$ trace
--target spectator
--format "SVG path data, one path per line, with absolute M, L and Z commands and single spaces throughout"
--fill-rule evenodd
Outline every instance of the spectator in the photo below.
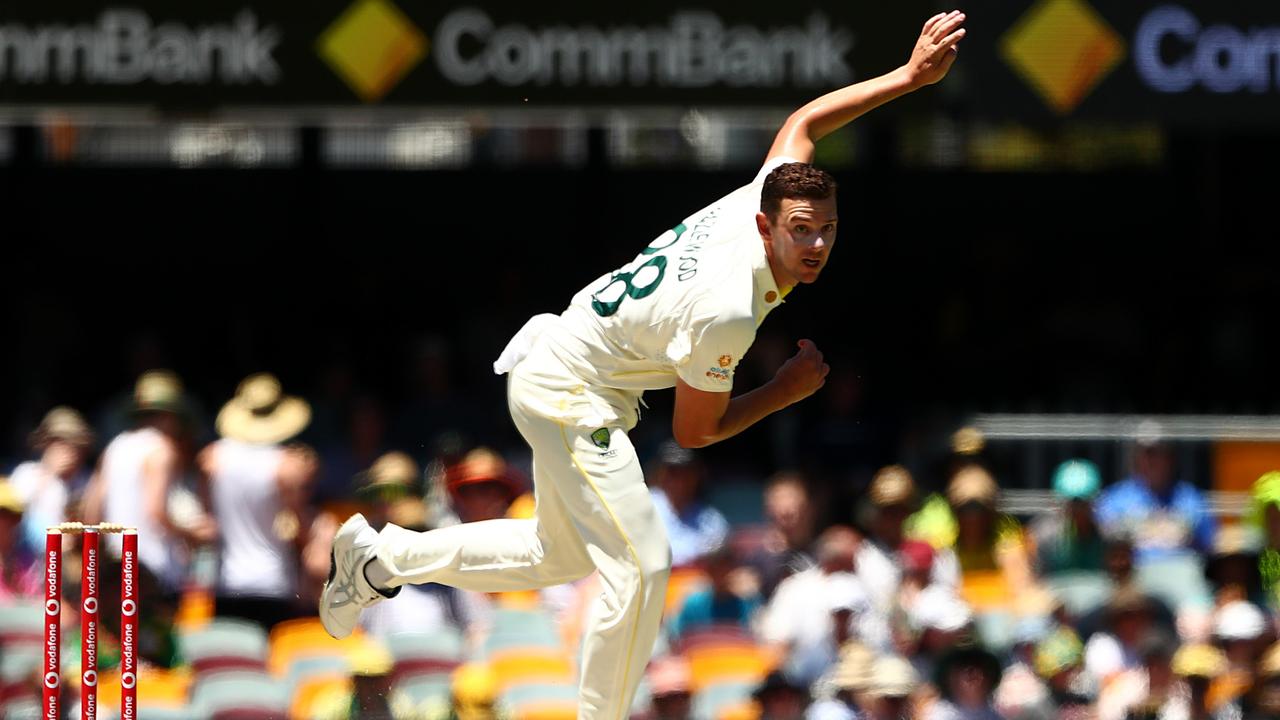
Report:
M 1274 611 L 1280 608 L 1280 471 L 1274 471 L 1263 474 L 1252 486 L 1252 503 L 1247 522 L 1261 534 L 1263 547 L 1261 551 L 1262 558 L 1259 567 L 1266 600 L 1265 604 Z
M 192 517 L 182 518 L 175 515 L 171 496 L 182 488 L 186 462 L 183 451 L 189 429 L 181 382 L 172 372 L 160 370 L 144 373 L 136 382 L 134 412 L 135 427 L 115 437 L 103 452 L 98 470 L 85 493 L 84 519 L 90 523 L 109 522 L 136 527 L 138 531 L 139 560 L 145 575 L 143 584 L 154 584 L 163 608 L 172 609 L 186 577 L 189 547 L 212 543 L 217 537 L 216 523 L 203 509 L 197 509 Z
M 1084 672 L 1083 657 L 1083 646 L 1075 633 L 1068 628 L 1058 628 L 1038 643 L 1034 655 L 1035 672 L 1048 685 L 1050 717 L 1087 717 L 1095 699 L 1096 689 L 1090 677 Z
M 1134 471 L 1132 475 L 1104 491 L 1098 499 L 1096 512 L 1099 523 L 1106 533 L 1126 532 L 1134 538 L 1138 564 L 1195 551 L 1208 552 L 1212 546 L 1216 525 L 1203 494 L 1191 483 L 1176 479 L 1172 450 L 1162 436 L 1162 427 L 1151 421 L 1146 421 L 1139 426 L 1134 458 Z
M 809 685 L 819 678 L 836 658 L 830 594 L 832 589 L 841 584 L 859 583 L 852 573 L 858 537 L 851 528 L 836 526 L 824 532 L 817 541 L 817 566 L 791 576 L 782 582 L 761 615 L 760 635 L 764 642 L 777 646 L 780 657 L 787 657 L 787 667 L 794 680 Z
M 490 607 L 484 595 L 434 583 L 406 585 L 394 601 L 378 604 L 366 610 L 361 616 L 361 627 L 370 635 L 383 638 L 396 632 L 430 632 L 453 631 L 462 633 L 473 647 L 478 645 L 486 628 Z M 408 456 L 398 451 L 382 455 L 367 471 L 356 476 L 362 483 L 355 495 L 367 501 L 371 525 L 380 528 L 388 523 L 413 531 L 430 530 L 426 505 L 416 486 L 420 476 L 417 464 Z M 312 555 L 322 559 L 324 571 L 328 568 L 328 551 L 338 524 L 329 519 L 323 526 L 317 519 L 317 528 L 308 549 L 321 548 Z
M 1038 550 L 1040 571 L 1045 574 L 1082 571 L 1087 572 L 1103 572 L 1105 544 L 1095 518 L 1093 502 L 1101 487 L 1100 475 L 1095 465 L 1088 460 L 1074 459 L 1060 464 L 1054 472 L 1052 484 L 1055 497 L 1062 505 L 1060 511 L 1042 518 L 1031 528 Z
M 21 530 L 25 506 L 15 487 L 4 477 L 0 475 L 0 604 L 6 604 L 15 600 L 32 599 L 41 597 L 43 579 L 41 557 L 26 540 Z
M 1178 693 L 1172 698 L 1172 708 L 1164 711 L 1189 720 L 1226 720 L 1240 717 L 1240 709 L 1230 702 L 1215 706 L 1210 700 L 1210 689 L 1214 679 L 1222 675 L 1227 669 L 1227 660 L 1221 651 L 1211 645 L 1189 644 L 1180 648 L 1173 657 L 1172 669 L 1185 685 L 1186 691 Z
M 1154 631 L 1147 634 L 1140 643 L 1138 652 L 1142 662 L 1138 667 L 1124 672 L 1102 686 L 1096 705 L 1098 720 L 1123 720 L 1132 714 L 1149 714 L 1153 717 L 1178 717 L 1170 714 L 1183 699 L 1184 687 L 1177 680 L 1172 668 L 1172 660 L 1179 645 L 1173 636 L 1163 631 Z
M 1085 651 L 1085 665 L 1090 674 L 1105 683 L 1120 673 L 1137 667 L 1141 662 L 1139 643 L 1156 628 L 1154 607 L 1151 599 L 1135 587 L 1130 585 L 1119 588 L 1113 593 L 1106 606 L 1104 629 L 1096 633 L 1087 641 Z
M 679 656 L 669 656 L 653 660 L 647 671 L 651 702 L 651 720 L 689 720 L 692 712 L 691 670 L 687 661 Z
M 458 516 L 462 522 L 474 522 L 502 518 L 506 516 L 512 503 L 521 493 L 525 484 L 523 479 L 497 452 L 485 447 L 478 447 L 467 453 L 461 461 L 446 470 L 446 482 L 451 501 Z
M 859 642 L 849 642 L 840 647 L 838 660 L 829 674 L 815 684 L 813 694 L 815 699 L 806 712 L 806 720 L 859 720 L 865 716 L 865 693 L 873 682 L 872 672 L 876 654 L 870 649 Z
M 422 487 L 422 476 L 418 464 L 407 454 L 396 450 L 382 455 L 365 471 L 357 475 L 358 486 L 354 496 L 361 501 L 361 509 L 372 528 L 379 530 L 389 522 L 406 528 L 419 529 L 427 524 Z
M 867 697 L 865 719 L 870 720 L 908 720 L 914 716 L 911 705 L 913 696 L 919 687 L 919 679 L 910 663 L 901 657 L 893 656 L 884 656 L 875 660 L 871 669 L 871 681 L 866 692 Z
M 388 449 L 386 444 L 387 422 L 382 404 L 374 397 L 367 395 L 359 395 L 352 400 L 347 418 L 347 434 L 344 443 L 321 449 L 321 473 L 315 488 L 316 499 L 319 503 L 324 504 L 349 500 L 352 491 L 351 480 L 358 472 L 371 466 L 374 461 Z
M 451 684 L 452 712 L 446 716 L 451 720 L 504 720 L 509 716 L 499 698 L 500 680 L 488 663 L 471 662 L 461 665 L 453 672 Z M 438 717 L 428 711 L 414 716 Z
M 69 520 L 70 500 L 81 492 L 88 480 L 85 470 L 85 461 L 94 441 L 93 433 L 84 419 L 77 411 L 66 407 L 55 407 L 47 413 L 37 428 L 30 436 L 30 446 L 41 455 L 39 460 L 22 463 L 14 469 L 10 481 L 27 508 L 24 518 L 23 532 L 30 547 L 41 547 L 46 527 Z
M 972 632 L 973 610 L 949 588 L 935 585 L 920 594 L 909 619 L 910 634 L 899 637 L 899 648 L 910 660 L 921 678 L 934 678 L 936 660 L 966 639 Z
M 948 486 L 947 498 L 956 522 L 955 553 L 961 573 L 961 594 L 977 610 L 1007 609 L 1017 597 L 1031 589 L 1033 578 L 1021 528 L 1015 519 L 997 512 L 998 487 L 990 472 L 978 465 L 968 465 L 955 474 Z
M 1000 716 L 992 705 L 992 697 L 1001 677 L 1001 668 L 998 660 L 993 654 L 976 644 L 966 643 L 952 648 L 939 659 L 935 682 L 941 694 L 941 699 L 932 705 L 925 715 L 925 720 L 1000 720 Z
M 240 383 L 233 398 L 222 407 L 214 424 L 221 438 L 204 449 L 197 458 L 219 530 L 219 570 L 216 588 L 216 614 L 236 617 L 260 624 L 267 632 L 276 624 L 297 615 L 295 601 L 299 594 L 298 565 L 302 517 L 308 504 L 317 469 L 316 455 L 306 446 L 284 444 L 307 428 L 311 417 L 310 405 L 300 398 L 284 395 L 279 381 L 269 373 L 251 375 Z
M 380 642 L 367 638 L 358 638 L 356 642 L 350 644 L 347 653 L 352 681 L 350 691 L 340 690 L 319 695 L 311 704 L 314 720 L 392 720 L 399 715 L 393 713 L 389 699 L 392 694 L 392 681 L 393 658 L 389 650 Z
M 759 575 L 762 595 L 766 598 L 772 597 L 779 583 L 791 575 L 812 568 L 815 564 L 810 552 L 814 534 L 814 514 L 809 489 L 803 476 L 795 472 L 785 471 L 770 477 L 764 492 L 764 512 L 768 522 L 761 549 L 747 560 Z
M 673 567 L 689 566 L 702 555 L 724 544 L 728 534 L 728 523 L 720 512 L 700 501 L 700 491 L 706 475 L 705 467 L 692 450 L 681 447 L 673 441 L 665 441 L 658 450 L 658 464 L 653 476 L 651 493 L 658 514 L 670 540 Z
M 1251 691 L 1242 704 L 1243 720 L 1273 720 L 1280 717 L 1280 643 L 1276 643 L 1266 652 L 1257 667 L 1257 679 Z
M 761 709 L 760 718 L 770 720 L 802 720 L 811 700 L 806 685 L 795 680 L 782 671 L 775 670 L 769 673 L 762 684 L 755 689 L 752 697 Z
M 874 610 L 887 621 L 894 609 L 902 579 L 901 553 L 908 543 L 917 546 L 907 551 L 918 560 L 921 553 L 928 550 L 927 544 L 905 539 L 904 531 L 905 523 L 915 507 L 917 496 L 914 479 L 903 466 L 891 465 L 877 472 L 867 492 L 870 507 L 867 519 L 868 537 L 860 544 L 856 561 L 858 576 L 870 594 Z M 958 584 L 958 568 L 955 554 L 945 549 L 936 552 L 928 551 L 929 566 L 926 570 L 929 583 L 938 583 L 955 588 Z
M 695 591 L 688 595 L 671 624 L 671 633 L 675 641 L 691 631 L 710 626 L 736 626 L 748 631 L 752 618 L 761 605 L 760 596 L 754 592 L 744 596 L 735 591 L 733 582 L 734 573 L 739 567 L 731 548 L 725 545 L 703 556 L 699 562 L 705 571 L 709 580 L 709 587 Z
M 1226 670 L 1216 679 L 1211 690 L 1210 702 L 1215 707 L 1228 704 L 1236 704 L 1254 683 L 1253 673 L 1257 662 L 1269 643 L 1274 639 L 1266 618 L 1259 608 L 1244 600 L 1233 600 L 1215 610 L 1213 621 L 1213 640 L 1216 646 L 1222 650 L 1227 664 Z
M 1261 607 L 1267 606 L 1268 602 L 1259 565 L 1263 549 L 1261 537 L 1254 528 L 1244 525 L 1222 525 L 1216 534 L 1212 552 L 1206 561 L 1204 574 L 1214 589 L 1214 595 L 1218 604 L 1224 604 L 1232 600 L 1246 600 Z

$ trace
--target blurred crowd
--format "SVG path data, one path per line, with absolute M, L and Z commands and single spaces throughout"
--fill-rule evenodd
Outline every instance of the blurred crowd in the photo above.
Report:
M 820 492 L 801 471 L 783 471 L 768 477 L 757 499 L 762 523 L 732 524 L 705 492 L 717 473 L 697 452 L 663 441 L 648 457 L 650 491 L 672 542 L 673 568 L 663 632 L 633 715 L 658 720 L 696 717 L 837 720 L 1138 719 L 1280 718 L 1280 644 L 1276 643 L 1280 572 L 1280 471 L 1259 478 L 1245 518 L 1215 518 L 1205 494 L 1181 474 L 1159 425 L 1148 423 L 1139 431 L 1128 476 L 1108 479 L 1086 458 L 1063 462 L 1051 475 L 1052 503 L 1025 517 L 1001 512 L 1000 468 L 990 466 L 977 430 L 958 429 L 943 476 L 922 484 L 903 464 L 880 468 L 846 514 L 855 522 L 829 525 L 823 503 L 846 495 Z M 153 668 L 174 668 L 186 663 L 174 634 L 209 617 L 243 619 L 266 632 L 312 613 L 329 568 L 329 543 L 343 518 L 360 510 L 376 528 L 388 522 L 416 530 L 504 517 L 532 517 L 535 500 L 526 474 L 496 448 L 435 431 L 430 449 L 390 447 L 373 407 L 354 406 L 350 442 L 318 450 L 298 442 L 318 413 L 268 373 L 246 377 L 215 414 L 216 441 L 197 447 L 194 411 L 177 374 L 152 370 L 140 376 L 115 425 L 92 424 L 70 407 L 52 408 L 30 435 L 31 456 L 0 480 L 0 606 L 42 599 L 44 528 L 63 521 L 112 522 L 138 527 L 145 617 L 141 653 Z M 575 657 L 586 605 L 600 589 L 592 576 L 574 584 L 524 593 L 477 594 L 437 585 L 414 586 L 365 613 L 362 630 L 372 643 L 389 642 L 398 633 L 457 633 L 478 659 L 503 608 L 535 609 L 552 617 L 568 657 Z M 504 713 L 490 667 L 470 662 L 455 672 L 453 717 L 498 717 Z M 703 647 L 740 647 L 730 670 L 736 690 L 717 696 Z M 344 717 L 392 717 L 385 692 L 353 696 Z M 77 543 L 68 538 L 65 577 L 75 577 Z M 110 665 L 112 618 L 107 614 L 101 662 Z M 117 573 L 103 570 L 105 597 Z M 451 410 L 423 407 L 423 418 Z M 68 625 L 78 603 L 66 602 Z

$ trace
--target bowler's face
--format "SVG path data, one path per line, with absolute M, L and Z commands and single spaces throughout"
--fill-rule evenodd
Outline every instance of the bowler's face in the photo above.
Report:
M 780 285 L 787 287 L 815 282 L 826 263 L 836 239 L 837 223 L 836 199 L 834 195 L 828 199 L 784 198 L 774 221 L 770 222 L 765 215 L 759 215 L 767 229 L 762 228 L 767 256 Z

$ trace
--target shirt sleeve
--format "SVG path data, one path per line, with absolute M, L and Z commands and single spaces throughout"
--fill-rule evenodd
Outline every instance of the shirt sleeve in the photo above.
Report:
M 754 322 L 751 318 L 714 319 L 705 323 L 691 333 L 691 348 L 686 361 L 676 367 L 678 378 L 694 388 L 708 392 L 731 392 L 738 363 L 753 341 L 755 334 Z

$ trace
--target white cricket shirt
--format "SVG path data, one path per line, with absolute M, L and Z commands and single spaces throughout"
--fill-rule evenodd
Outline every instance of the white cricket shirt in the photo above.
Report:
M 709 392 L 730 392 L 736 367 L 755 338 L 758 325 L 783 300 L 770 269 L 756 221 L 764 178 L 776 167 L 796 160 L 781 157 L 770 160 L 752 182 L 702 209 L 658 237 L 630 263 L 595 280 L 577 294 L 561 317 L 561 331 L 552 334 L 557 356 L 582 380 L 599 387 L 636 391 L 674 387 L 677 377 L 692 387 Z

